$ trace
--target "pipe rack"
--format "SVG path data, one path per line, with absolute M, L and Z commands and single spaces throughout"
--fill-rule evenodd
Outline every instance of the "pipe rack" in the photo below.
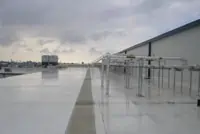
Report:
M 163 88 L 164 83 L 163 85 L 164 70 L 168 70 L 168 88 L 170 88 L 170 71 L 173 70 L 174 77 L 173 82 L 173 93 L 175 96 L 176 86 L 176 73 L 180 71 L 181 77 L 181 82 L 180 87 L 181 95 L 183 92 L 183 71 L 186 70 L 190 72 L 189 85 L 189 95 L 191 95 L 192 91 L 192 73 L 197 71 L 199 75 L 198 79 L 198 96 L 200 96 L 200 66 L 198 65 L 193 65 L 191 66 L 187 65 L 187 60 L 181 57 L 161 57 L 151 56 L 153 57 L 148 56 L 144 56 L 124 55 L 112 55 L 108 53 L 107 54 L 99 58 L 94 62 L 99 61 L 97 62 L 102 61 L 102 68 L 101 85 L 103 88 L 104 84 L 104 75 L 105 65 L 106 67 L 106 94 L 109 95 L 109 72 L 110 66 L 120 66 L 130 71 L 131 70 L 127 68 L 132 68 L 132 69 L 136 68 L 138 73 L 138 83 L 137 96 L 144 96 L 143 93 L 143 69 L 150 69 L 150 70 L 152 74 L 150 79 L 154 81 L 155 73 L 154 75 L 154 70 L 158 70 L 158 93 L 160 96 L 161 92 L 161 88 Z M 130 88 L 130 72 L 126 72 L 125 75 L 126 76 L 125 81 L 125 86 L 126 88 Z M 181 63 L 181 65 L 174 65 L 172 66 L 166 65 L 166 61 L 176 61 Z M 157 65 L 146 65 L 145 62 L 150 61 L 148 60 L 157 62 Z

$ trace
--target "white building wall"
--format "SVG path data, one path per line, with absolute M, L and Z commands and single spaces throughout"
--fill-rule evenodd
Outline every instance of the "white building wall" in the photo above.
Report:
M 188 60 L 188 63 L 189 65 L 200 64 L 200 26 L 193 28 L 174 35 L 169 37 L 164 38 L 155 42 L 152 42 L 152 55 L 164 57 L 182 57 Z M 193 79 L 193 86 L 195 89 L 197 88 L 198 74 L 197 72 L 194 72 Z M 189 83 L 189 73 L 188 71 L 184 71 L 184 81 L 187 83 Z M 177 83 L 180 82 L 180 73 L 177 72 Z M 173 65 L 175 64 L 180 65 L 180 62 L 169 62 L 167 63 Z M 164 75 L 167 76 L 167 72 L 165 71 Z M 189 84 L 186 84 L 186 86 L 189 86 Z M 173 80 L 173 79 L 174 78 L 170 79 Z
M 188 65 L 200 64 L 200 26 L 198 26 L 173 35 L 159 40 L 154 42 L 150 42 L 152 43 L 152 56 L 169 57 L 182 57 L 188 60 Z M 143 46 L 127 51 L 127 54 L 146 56 L 148 55 L 148 44 Z M 185 69 L 184 74 L 184 85 L 187 89 L 189 86 L 189 71 Z M 197 90 L 198 77 L 198 73 L 194 71 L 193 76 L 193 90 Z M 177 72 L 176 79 L 176 84 L 179 88 L 180 86 L 180 74 L 181 73 Z M 167 62 L 167 65 L 179 65 L 182 63 L 180 62 Z M 171 71 L 171 80 L 170 78 L 171 83 L 171 87 L 172 87 L 173 79 L 173 71 Z M 167 80 L 168 75 L 168 71 L 164 71 L 164 76 Z M 159 76 L 158 75 L 158 71 L 155 71 L 155 77 Z M 152 62 L 152 64 L 157 64 L 156 62 Z M 168 83 L 164 83 L 165 87 Z
M 136 56 L 148 56 L 148 44 L 143 46 L 127 51 L 127 54 L 132 54 Z
M 198 27 L 196 27 L 174 35 L 157 41 L 152 43 L 152 55 L 159 56 L 164 56 L 168 57 L 172 56 L 177 57 L 182 57 L 188 60 L 189 62 L 187 63 L 192 64 L 200 64 L 200 26 Z

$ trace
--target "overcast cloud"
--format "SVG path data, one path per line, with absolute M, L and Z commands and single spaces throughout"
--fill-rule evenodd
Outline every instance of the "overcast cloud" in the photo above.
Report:
M 52 43 L 56 40 L 48 39 L 50 40 L 39 39 L 38 41 L 38 45 L 39 44 L 42 46 L 49 43 Z
M 34 51 L 30 48 L 26 48 L 26 51 L 28 52 L 32 52 Z
M 48 48 L 45 48 L 41 50 L 40 53 L 43 54 L 51 54 L 51 53 Z
M 75 52 L 75 50 L 71 48 L 65 49 L 67 48 L 61 48 L 63 47 L 59 46 L 53 50 L 52 53 L 55 54 L 70 54 Z
M 35 55 L 51 53 L 50 50 L 54 49 L 52 52 L 59 54 L 65 54 L 66 52 L 67 57 L 75 56 L 77 61 L 88 61 L 94 59 L 98 55 L 90 56 L 91 52 L 98 53 L 98 50 L 103 50 L 99 54 L 104 53 L 108 50 L 115 52 L 162 33 L 199 18 L 200 16 L 200 0 L 4 0 L 0 2 L 0 51 L 5 52 L 13 48 L 23 40 L 26 40 L 26 46 L 21 46 L 25 51 L 29 51 L 35 53 Z M 67 49 L 58 50 L 55 48 L 60 45 L 71 48 Z M 11 59 L 8 55 L 1 53 L 1 59 Z M 74 53 L 74 50 L 78 50 L 85 54 L 85 56 Z M 33 56 L 30 60 L 41 60 Z M 19 53 L 22 51 L 18 51 L 15 53 Z
M 89 51 L 91 55 L 103 55 L 101 54 L 103 53 L 95 48 L 90 48 Z

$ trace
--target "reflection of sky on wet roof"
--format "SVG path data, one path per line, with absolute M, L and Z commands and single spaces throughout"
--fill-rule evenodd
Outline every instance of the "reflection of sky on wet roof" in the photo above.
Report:
M 124 89 L 124 76 L 122 75 L 110 73 L 110 81 L 109 96 L 105 95 L 106 89 L 101 87 L 100 74 L 98 69 L 91 69 L 92 94 L 95 103 L 94 108 L 96 132 L 98 134 L 147 134 L 169 134 L 174 133 L 189 134 L 198 134 L 200 130 L 200 109 L 196 108 L 195 100 L 185 95 L 181 96 L 177 94 L 174 98 L 171 91 L 163 91 L 164 95 L 159 97 L 155 95 L 156 91 L 152 88 L 152 98 L 144 97 L 140 98 L 136 97 L 134 89 Z M 46 71 L 30 74 L 20 76 L 10 77 L 4 79 L 0 79 L 0 104 L 1 108 L 0 115 L 0 133 L 5 134 L 19 133 L 20 134 L 47 134 L 64 134 L 71 116 L 77 98 L 84 80 L 86 72 L 86 69 L 82 68 L 69 68 L 65 70 L 53 71 Z M 172 100 L 178 103 L 172 104 L 168 104 L 167 102 Z M 144 84 L 144 89 L 146 90 L 148 86 Z M 137 87 L 135 83 L 133 81 L 133 87 Z M 186 103 L 190 101 L 190 105 Z

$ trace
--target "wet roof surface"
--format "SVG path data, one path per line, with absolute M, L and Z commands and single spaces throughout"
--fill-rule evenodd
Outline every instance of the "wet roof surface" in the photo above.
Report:
M 96 110 L 96 121 L 100 118 L 99 120 L 102 120 L 103 123 L 96 122 L 96 126 L 98 130 L 99 134 L 103 133 L 114 134 L 170 134 L 174 133 L 187 134 L 198 134 L 200 131 L 200 109 L 196 107 L 196 99 L 189 97 L 187 93 L 181 95 L 178 88 L 175 96 L 173 96 L 173 89 L 166 90 L 162 89 L 161 95 L 157 97 L 157 90 L 154 85 L 151 90 L 151 97 L 147 96 L 143 97 L 136 97 L 137 83 L 137 79 L 131 79 L 133 88 L 127 89 L 125 88 L 124 75 L 110 72 L 109 77 L 109 97 L 106 93 L 106 88 L 100 88 L 100 79 L 101 77 L 98 69 L 91 69 L 92 83 L 92 88 L 94 99 L 96 103 L 95 108 Z M 146 92 L 148 89 L 148 85 L 144 82 L 143 88 Z M 97 115 L 98 112 L 101 116 Z M 104 132 L 102 131 L 104 127 Z M 173 102 L 175 103 L 168 103 Z
M 35 73 L 19 76 L 4 78 L 6 79 L 0 79 L 0 105 L 1 109 L 0 114 L 0 133 L 3 134 L 62 134 L 65 132 L 67 125 L 69 119 L 76 99 L 80 90 L 84 77 L 85 77 L 86 69 L 66 69 L 68 70 Z
M 64 134 L 68 128 L 69 123 L 72 119 L 73 113 L 72 113 L 77 99 L 81 92 L 87 69 L 81 68 L 69 68 L 65 70 L 55 71 L 48 71 L 24 75 L 20 76 L 10 77 L 4 79 L 0 79 L 0 104 L 1 108 L 0 115 L 0 133 L 3 134 L 37 134 Z M 194 102 L 194 99 L 187 96 L 178 96 L 174 98 L 170 96 L 169 100 L 174 99 L 174 101 L 184 102 L 184 103 L 167 104 L 164 100 L 168 98 L 167 96 L 155 97 L 153 92 L 155 92 L 152 88 L 152 98 L 139 98 L 135 96 L 135 88 L 131 89 L 124 89 L 124 76 L 118 74 L 110 73 L 109 97 L 106 93 L 106 89 L 100 87 L 100 74 L 98 69 L 95 68 L 90 70 L 90 78 L 87 77 L 87 81 L 91 86 L 92 94 L 94 103 L 93 107 L 95 122 L 95 127 L 96 131 L 91 131 L 92 133 L 103 134 L 147 134 L 170 134 L 174 133 L 189 134 L 199 134 L 200 130 L 200 109 L 197 108 L 195 103 L 186 104 L 185 102 Z M 77 108 L 79 112 L 84 109 L 87 110 L 88 105 L 82 105 Z M 75 117 L 82 116 L 78 112 L 76 112 Z M 154 103 L 161 101 L 163 103 Z M 81 100 L 84 101 L 84 96 Z M 76 133 L 82 133 L 77 131 L 76 131 Z M 91 112 L 90 107 L 89 110 Z

